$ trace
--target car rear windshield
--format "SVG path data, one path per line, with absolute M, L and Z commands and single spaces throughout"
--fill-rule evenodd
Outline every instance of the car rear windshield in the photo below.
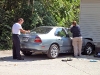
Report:
M 38 27 L 30 31 L 33 32 L 42 34 L 46 34 L 50 32 L 52 28 L 48 27 Z

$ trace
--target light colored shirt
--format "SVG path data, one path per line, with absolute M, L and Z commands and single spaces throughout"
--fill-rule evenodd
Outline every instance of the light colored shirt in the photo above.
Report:
M 22 27 L 19 23 L 15 23 L 12 27 L 12 34 L 19 34 L 20 36 L 20 29 L 22 29 Z

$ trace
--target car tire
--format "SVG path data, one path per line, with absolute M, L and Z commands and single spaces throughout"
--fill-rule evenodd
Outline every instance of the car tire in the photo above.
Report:
M 32 52 L 28 51 L 22 51 L 22 53 L 26 56 L 31 56 L 32 54 Z
M 50 47 L 48 52 L 47 55 L 49 58 L 53 59 L 57 57 L 59 53 L 59 48 L 57 44 L 52 44 Z
M 85 45 L 87 46 L 85 46 L 83 54 L 90 55 L 93 53 L 93 45 L 89 43 L 87 44 Z

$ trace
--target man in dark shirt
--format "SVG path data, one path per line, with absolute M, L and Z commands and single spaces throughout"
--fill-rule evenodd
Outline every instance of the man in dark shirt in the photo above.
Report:
M 70 29 L 71 32 L 73 37 L 72 42 L 72 43 L 74 50 L 74 56 L 76 57 L 77 56 L 81 56 L 82 43 L 82 38 L 79 25 L 77 25 L 76 21 L 73 21 Z

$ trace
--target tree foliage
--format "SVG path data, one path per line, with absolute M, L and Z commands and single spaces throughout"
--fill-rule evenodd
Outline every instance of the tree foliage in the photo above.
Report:
M 16 22 L 16 20 L 20 17 L 24 18 L 25 22 L 24 21 L 23 28 L 26 29 L 30 29 L 30 30 L 34 28 L 35 27 L 42 26 L 46 25 L 44 26 L 60 26 L 69 27 L 72 21 L 75 20 L 78 22 L 79 20 L 79 8 L 80 0 L 0 0 L 0 49 L 10 49 L 12 46 L 12 42 L 11 38 L 12 40 L 11 29 L 12 25 Z

